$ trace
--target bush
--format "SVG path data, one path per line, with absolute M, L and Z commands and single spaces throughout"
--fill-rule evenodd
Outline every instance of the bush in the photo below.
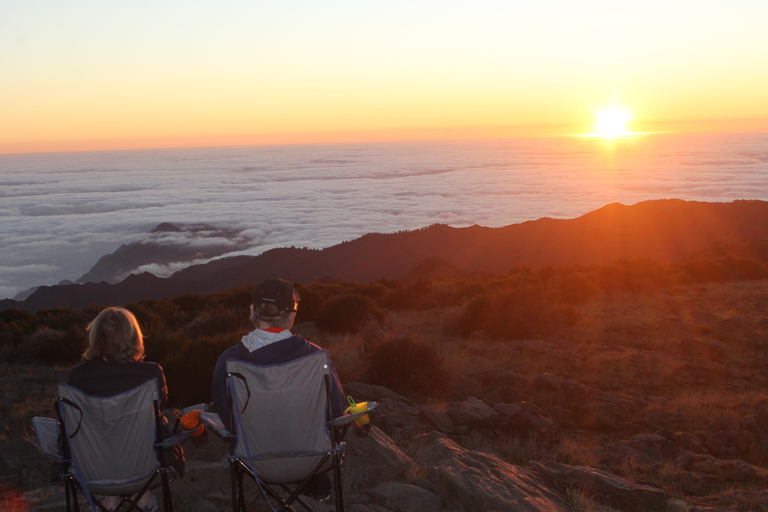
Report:
M 368 364 L 368 370 L 366 380 L 370 383 L 384 386 L 401 394 L 408 395 L 415 394 L 427 396 L 437 396 L 445 390 L 449 377 L 448 373 L 443 366 L 443 359 L 433 344 L 427 344 L 411 333 L 392 333 L 377 341 L 373 342 L 366 352 L 365 357 Z
M 207 336 L 214 336 L 234 331 L 240 332 L 252 330 L 253 326 L 250 320 L 247 308 L 229 309 L 221 307 L 206 310 L 200 313 L 190 322 L 186 325 L 185 329 L 192 336 L 197 338 Z
M 297 310 L 297 314 L 295 322 L 298 324 L 305 322 L 314 321 L 325 299 L 316 291 L 315 287 L 309 287 L 298 284 L 295 288 L 300 295 L 301 298 Z
M 18 349 L 22 359 L 31 362 L 38 362 L 48 365 L 66 365 L 73 364 L 79 361 L 87 346 L 87 342 L 84 331 L 74 327 L 62 331 L 40 326 Z
M 198 338 L 187 342 L 183 350 L 172 359 L 162 362 L 169 388 L 169 405 L 177 407 L 211 401 L 210 392 L 215 363 L 222 352 L 237 344 L 240 338 L 238 334 L 224 335 Z
M 581 304 L 598 295 L 601 291 L 581 274 L 573 274 L 564 277 L 559 281 L 558 286 L 560 290 L 561 299 L 566 303 L 571 304 Z
M 329 300 L 322 305 L 315 319 L 316 326 L 322 330 L 333 333 L 356 332 L 363 323 L 369 320 L 373 320 L 380 323 L 385 320 L 385 313 L 371 298 L 357 294 L 347 294 Z
M 483 330 L 498 338 L 519 339 L 527 339 L 551 333 L 561 328 L 574 326 L 580 316 L 574 307 L 560 304 L 545 295 L 540 287 L 526 287 L 487 296 L 479 297 L 469 302 L 456 323 L 458 333 L 465 336 L 479 330 Z

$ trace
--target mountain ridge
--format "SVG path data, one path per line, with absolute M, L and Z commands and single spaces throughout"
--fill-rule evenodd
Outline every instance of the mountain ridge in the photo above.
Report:
M 14 308 L 32 311 L 57 306 L 80 307 L 92 303 L 119 305 L 143 298 L 164 298 L 186 293 L 210 293 L 253 283 L 266 277 L 277 276 L 296 282 L 308 283 L 327 278 L 365 282 L 381 278 L 396 279 L 408 275 L 425 260 L 437 257 L 449 265 L 467 272 L 505 272 L 517 265 L 539 266 L 605 264 L 621 259 L 646 258 L 667 263 L 681 263 L 717 244 L 724 245 L 768 239 L 768 202 L 755 200 L 737 200 L 729 203 L 695 202 L 676 199 L 664 199 L 642 202 L 629 206 L 615 202 L 573 219 L 553 219 L 548 217 L 497 228 L 474 226 L 459 228 L 436 224 L 416 230 L 387 234 L 373 233 L 323 249 L 289 247 L 272 249 L 257 256 L 235 256 L 185 268 L 164 279 L 150 274 L 133 275 L 118 284 L 94 283 L 41 287 L 24 301 L 0 300 L 0 310 Z

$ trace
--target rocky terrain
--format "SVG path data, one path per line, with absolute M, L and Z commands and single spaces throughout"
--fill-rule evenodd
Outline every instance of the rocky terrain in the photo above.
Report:
M 645 265 L 635 269 L 647 285 L 627 280 L 624 289 L 595 293 L 574 306 L 572 320 L 527 337 L 478 329 L 467 332 L 457 327 L 476 303 L 388 310 L 382 320 L 365 324 L 353 332 L 332 333 L 318 328 L 322 314 L 297 326 L 295 331 L 329 350 L 348 395 L 382 404 L 372 416 L 373 429 L 367 437 L 347 434 L 348 449 L 343 471 L 348 511 L 664 511 L 768 512 L 768 340 L 768 279 L 655 284 Z M 29 419 L 36 415 L 50 416 L 54 384 L 66 379 L 66 367 L 25 364 L 26 344 L 65 341 L 52 327 L 69 325 L 76 312 L 48 311 L 35 316 L 5 313 L 3 337 L 22 331 L 22 322 L 49 321 L 17 346 L 5 345 L 18 362 L 0 364 L 0 466 L 3 506 L 8 510 L 61 510 L 62 488 L 50 483 L 47 465 L 30 442 Z M 212 356 L 247 329 L 247 292 L 195 297 L 133 305 L 153 343 L 188 343 L 190 358 L 176 361 L 162 345 L 156 345 L 168 377 L 171 397 L 191 397 L 195 390 L 183 388 L 182 370 L 203 374 Z M 187 444 L 188 474 L 172 486 L 177 511 L 227 510 L 230 500 L 226 445 L 211 436 L 202 448 Z M 441 278 L 396 291 L 394 304 L 403 305 L 403 290 L 445 298 L 452 289 L 477 289 L 480 284 Z M 309 313 L 312 293 L 345 287 L 337 283 L 301 290 Z M 533 283 L 558 273 L 556 269 L 523 272 Z M 198 341 L 171 338 L 181 332 L 205 335 Z M 616 267 L 609 268 L 613 286 L 622 279 Z M 392 356 L 376 349 L 392 345 L 398 349 Z M 399 353 L 414 349 L 422 355 L 398 358 Z M 397 377 L 385 388 L 380 381 L 388 375 Z M 500 286 L 501 280 L 487 280 L 485 287 Z M 384 371 L 373 371 L 384 357 Z M 219 334 L 224 325 L 234 331 Z

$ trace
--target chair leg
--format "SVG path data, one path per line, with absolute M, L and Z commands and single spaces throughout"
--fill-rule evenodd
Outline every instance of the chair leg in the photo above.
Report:
M 244 475 L 243 471 L 238 465 L 237 470 L 237 486 L 238 512 L 246 512 L 246 505 L 244 493 L 244 485 L 243 481 Z
M 162 485 L 163 501 L 164 512 L 172 512 L 173 510 L 171 494 L 169 485 L 169 481 L 167 471 L 163 469 L 161 476 Z
M 69 480 L 65 477 L 64 478 L 65 493 L 66 501 L 66 508 L 67 512 L 72 512 L 71 498 L 72 500 L 70 484 Z
M 344 512 L 343 493 L 341 477 L 340 464 L 339 458 L 338 454 L 333 456 L 333 466 L 334 488 L 334 494 L 336 505 L 336 512 Z
M 73 503 L 75 512 L 80 512 L 79 500 L 77 490 L 76 483 L 75 485 L 74 480 L 71 480 L 70 483 L 71 486 Z

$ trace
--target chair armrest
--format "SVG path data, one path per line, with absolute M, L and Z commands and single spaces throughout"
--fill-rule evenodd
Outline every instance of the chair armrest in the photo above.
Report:
M 189 430 L 184 430 L 181 432 L 165 439 L 160 443 L 156 444 L 160 446 L 165 449 L 170 448 L 177 445 L 186 443 L 192 436 L 194 429 Z
M 368 410 L 363 412 L 352 414 L 348 414 L 335 419 L 328 423 L 336 427 L 340 427 L 350 423 L 355 420 L 371 412 L 377 408 L 379 403 L 370 401 L 372 402 L 368 402 Z
M 60 434 L 60 423 L 56 419 L 43 417 L 33 417 L 31 421 L 32 427 L 35 433 L 36 445 L 45 457 L 55 462 L 62 462 L 65 460 L 61 452 L 61 448 L 59 440 Z
M 199 403 L 201 404 L 197 404 L 190 406 L 181 409 L 181 413 L 185 415 L 193 411 L 198 411 L 207 412 L 207 410 L 208 404 L 204 403 Z
M 230 433 L 221 420 L 218 414 L 209 412 L 202 412 L 199 417 L 201 422 L 205 427 L 207 429 L 209 429 L 218 436 L 225 439 Z

